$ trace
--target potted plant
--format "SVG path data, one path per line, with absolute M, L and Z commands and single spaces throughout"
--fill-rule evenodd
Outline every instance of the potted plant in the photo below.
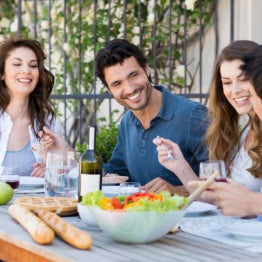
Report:
M 117 143 L 118 127 L 113 119 L 113 113 L 110 117 L 110 119 L 109 124 L 105 125 L 99 127 L 96 137 L 96 150 L 98 154 L 102 157 L 103 161 L 103 163 L 107 163 L 108 162 Z M 87 146 L 87 142 L 79 143 L 81 142 L 76 142 L 75 149 L 77 153 L 81 154 L 86 150 Z M 98 120 L 102 121 L 106 121 L 106 119 L 105 118 L 101 118 Z

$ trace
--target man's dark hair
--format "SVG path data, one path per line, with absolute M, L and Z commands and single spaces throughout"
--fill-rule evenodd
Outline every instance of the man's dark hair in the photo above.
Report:
M 241 68 L 244 72 L 247 79 L 250 80 L 255 89 L 258 96 L 262 99 L 262 45 L 256 47 L 253 51 L 245 55 L 244 62 L 245 64 L 241 66 Z
M 115 65 L 119 63 L 122 64 L 125 59 L 133 56 L 137 61 L 141 67 L 145 70 L 147 65 L 147 61 L 141 50 L 138 47 L 124 39 L 115 39 L 108 42 L 107 43 L 105 47 L 99 50 L 96 56 L 95 61 L 95 65 L 96 73 L 97 77 L 99 77 L 103 84 L 107 85 L 104 74 L 104 69 L 107 67 Z

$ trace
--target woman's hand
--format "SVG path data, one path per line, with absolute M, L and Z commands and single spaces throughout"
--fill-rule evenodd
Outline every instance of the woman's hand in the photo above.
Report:
M 192 192 L 191 187 L 190 189 L 187 185 L 190 180 L 197 180 L 198 178 L 186 160 L 185 160 L 183 155 L 178 145 L 170 140 L 168 139 L 160 138 L 156 138 L 152 141 L 157 147 L 158 155 L 158 159 L 161 165 L 162 165 L 169 170 L 175 174 L 180 180 L 189 192 Z M 170 152 L 173 158 L 171 159 L 168 157 Z
M 46 127 L 43 127 L 43 131 L 39 131 L 38 136 L 39 134 L 40 140 L 40 144 L 44 147 L 44 151 L 46 152 L 53 151 L 59 152 L 67 150 L 73 150 L 63 138 L 59 135 L 55 133 Z
M 40 177 L 44 177 L 45 175 L 45 164 L 43 163 L 34 163 L 33 166 L 33 170 L 30 175 L 31 176 Z
M 227 183 L 223 182 L 215 182 L 205 191 L 201 195 L 201 199 L 204 201 L 215 204 L 219 208 L 220 212 L 226 215 L 245 217 L 243 216 L 257 215 L 257 211 L 255 211 L 256 206 L 258 198 L 261 199 L 260 201 L 262 202 L 262 196 L 261 194 L 249 191 L 247 188 L 240 184 L 238 184 L 230 179 L 229 178 Z M 188 183 L 188 186 L 192 188 L 196 188 L 200 186 L 203 181 L 192 181 Z M 260 208 L 262 212 L 262 208 L 260 207 Z
M 158 159 L 161 165 L 175 173 L 177 173 L 177 168 L 181 167 L 181 163 L 185 161 L 184 157 L 178 145 L 170 140 L 168 139 L 160 138 L 156 138 L 152 141 L 157 147 L 158 155 Z M 168 150 L 171 155 L 172 155 L 173 159 L 170 159 L 169 157 Z

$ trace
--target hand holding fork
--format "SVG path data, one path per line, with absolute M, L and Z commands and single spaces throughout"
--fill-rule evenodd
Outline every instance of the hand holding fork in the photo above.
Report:
M 167 145 L 162 142 L 162 144 L 165 148 L 167 151 L 167 155 L 168 153 L 167 158 L 169 160 L 173 160 L 174 158 L 170 150 Z M 157 139 L 160 139 L 159 135 L 158 137 L 157 135 Z

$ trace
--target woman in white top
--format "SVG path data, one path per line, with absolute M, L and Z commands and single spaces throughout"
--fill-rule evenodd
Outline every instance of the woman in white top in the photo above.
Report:
M 0 46 L 0 165 L 5 166 L 10 166 L 16 169 L 20 175 L 43 176 L 44 170 L 43 157 L 36 151 L 32 151 L 31 147 L 38 142 L 39 138 L 38 133 L 46 126 L 57 134 L 61 134 L 61 129 L 59 124 L 55 119 L 54 108 L 50 100 L 50 96 L 54 83 L 54 75 L 44 67 L 44 62 L 45 56 L 39 41 L 17 37 L 3 41 Z
M 212 184 L 208 191 L 206 191 L 200 196 L 207 201 L 212 201 L 219 207 L 221 212 L 227 215 L 242 216 L 247 216 L 262 215 L 262 194 L 248 189 L 242 185 L 234 183 L 219 183 L 217 182 Z M 255 155 L 255 163 L 258 171 L 256 176 L 251 177 L 257 180 L 261 177 L 262 172 L 262 168 L 261 164 L 262 160 L 262 138 L 261 134 L 262 130 L 262 57 L 262 46 L 259 46 L 250 53 L 246 55 L 244 61 L 245 65 L 240 68 L 244 71 L 246 78 L 253 84 L 249 87 L 250 99 L 253 106 L 253 110 L 256 115 L 252 118 L 251 129 L 253 128 L 254 132 L 258 134 L 254 143 L 253 144 L 253 151 Z M 198 187 L 200 182 L 190 182 L 191 186 Z M 240 164 L 241 160 L 247 161 L 243 158 L 239 160 L 237 164 Z M 241 155 L 241 148 L 240 153 Z
M 257 161 L 259 158 L 259 148 L 257 147 L 260 136 L 256 130 L 259 126 L 259 122 L 255 121 L 256 115 L 253 109 L 250 97 L 250 89 L 252 86 L 251 82 L 247 80 L 243 72 L 240 67 L 244 64 L 244 56 L 259 45 L 251 41 L 236 41 L 223 49 L 215 66 L 215 70 L 210 91 L 210 102 L 209 107 L 211 123 L 207 133 L 207 141 L 209 148 L 209 155 L 211 160 L 224 160 L 226 164 L 228 173 L 233 180 L 229 180 L 230 183 L 214 183 L 222 186 L 236 182 L 243 185 L 250 190 L 259 191 L 262 185 L 262 172 L 260 172 L 262 167 L 261 161 Z M 153 141 L 158 145 L 159 161 L 167 168 L 178 174 L 180 178 L 190 192 L 194 190 L 198 183 L 192 182 L 188 184 L 189 181 L 198 179 L 190 167 L 185 161 L 176 143 L 163 139 Z M 246 127 L 240 133 L 239 128 L 239 116 L 245 114 L 249 114 L 249 121 Z M 164 143 L 169 147 L 175 159 L 167 161 L 167 154 L 163 144 Z M 206 198 L 206 193 L 201 196 L 210 202 L 213 202 L 221 208 L 221 203 L 219 203 L 217 197 Z M 226 199 L 226 195 L 220 194 L 220 198 Z M 260 152 L 262 147 L 260 146 Z M 208 191 L 207 193 L 213 193 Z

